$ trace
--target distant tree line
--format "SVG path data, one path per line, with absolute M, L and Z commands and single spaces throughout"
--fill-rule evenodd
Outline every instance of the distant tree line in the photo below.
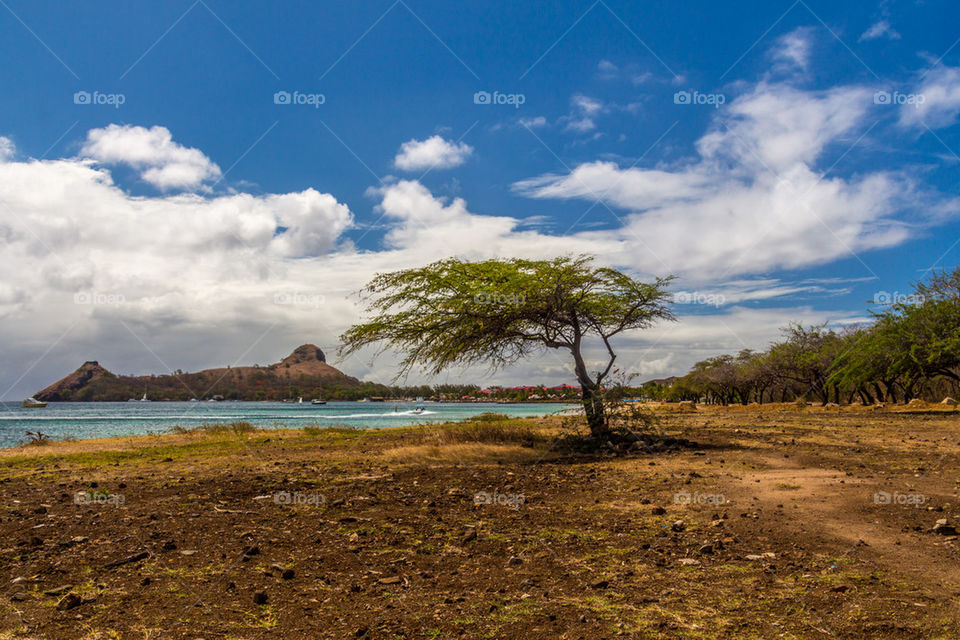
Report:
M 933 401 L 960 394 L 960 267 L 951 272 L 937 272 L 914 286 L 913 294 L 891 301 L 882 311 L 872 312 L 874 322 L 835 330 L 824 325 L 805 327 L 796 323 L 784 329 L 782 338 L 762 352 L 745 349 L 734 355 L 719 355 L 696 363 L 688 374 L 668 384 L 649 383 L 640 390 L 644 396 L 665 400 L 691 400 L 723 405 L 806 400 L 823 404 L 904 402 L 917 398 Z

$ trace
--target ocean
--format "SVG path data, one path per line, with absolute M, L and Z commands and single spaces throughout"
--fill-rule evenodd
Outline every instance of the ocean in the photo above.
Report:
M 205 424 L 246 421 L 263 428 L 301 428 L 307 426 L 350 426 L 360 428 L 379 428 L 462 420 L 486 412 L 495 412 L 514 417 L 533 417 L 573 410 L 576 405 L 555 403 L 528 403 L 508 404 L 486 403 L 424 403 L 425 411 L 419 415 L 413 413 L 416 402 L 349 402 L 331 401 L 325 405 L 273 402 L 226 402 L 104 402 L 86 403 L 64 402 L 50 403 L 44 408 L 25 409 L 14 403 L 5 403 L 0 416 L 0 448 L 15 446 L 27 440 L 26 432 L 40 431 L 57 441 L 68 438 L 83 439 L 167 433 L 175 426 L 189 428 Z

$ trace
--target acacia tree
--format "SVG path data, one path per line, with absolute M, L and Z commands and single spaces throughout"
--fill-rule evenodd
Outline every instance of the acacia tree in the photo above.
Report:
M 341 337 L 340 355 L 347 355 L 371 344 L 403 353 L 399 377 L 418 365 L 434 375 L 451 366 L 484 363 L 496 370 L 544 349 L 568 350 L 582 393 L 582 402 L 592 437 L 600 439 L 611 431 L 604 409 L 603 383 L 611 372 L 617 357 L 610 340 L 625 331 L 647 328 L 659 320 L 672 320 L 666 288 L 671 278 L 659 278 L 653 283 L 643 283 L 615 269 L 593 266 L 591 256 L 577 256 L 538 261 L 519 259 L 470 262 L 447 258 L 424 267 L 376 275 L 361 293 L 373 318 L 350 328 Z M 583 350 L 590 340 L 599 341 L 607 351 L 606 362 L 599 371 L 590 371 Z

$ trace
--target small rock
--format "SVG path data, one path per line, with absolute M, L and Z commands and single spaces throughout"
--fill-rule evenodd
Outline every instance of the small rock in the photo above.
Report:
M 258 605 L 265 605 L 268 601 L 268 594 L 264 591 L 259 591 L 254 594 L 253 599 L 254 603 Z
M 682 532 L 685 528 L 685 522 L 682 520 L 677 520 L 671 525 L 671 529 L 675 532 Z
M 78 594 L 72 593 L 68 593 L 57 603 L 57 609 L 61 611 L 67 611 L 80 606 L 83 602 L 82 598 Z
M 243 548 L 242 555 L 246 557 L 249 557 L 257 555 L 260 553 L 259 547 L 255 545 L 251 545 Z
M 477 538 L 477 532 L 476 528 L 468 528 L 464 534 L 461 538 L 460 542 L 463 544 L 473 541 Z
M 950 524 L 946 518 L 937 520 L 932 530 L 932 532 L 941 535 L 950 536 L 957 535 L 956 528 Z
M 654 515 L 663 515 L 666 513 L 666 509 L 664 507 L 660 506 L 654 506 L 651 510 L 651 514 Z
M 601 580 L 592 584 L 591 583 L 591 588 L 599 590 L 606 589 L 609 587 L 609 580 Z
M 508 559 L 508 566 L 518 566 L 522 564 L 523 563 L 523 559 L 515 556 Z
M 679 564 L 683 566 L 698 566 L 702 563 L 700 561 L 692 558 L 683 558 L 679 560 Z
M 704 554 L 711 554 L 714 552 L 714 548 L 713 544 L 708 543 L 703 545 L 699 548 L 699 553 Z

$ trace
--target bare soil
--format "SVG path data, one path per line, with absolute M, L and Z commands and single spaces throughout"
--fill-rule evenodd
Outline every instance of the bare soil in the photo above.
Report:
M 56 444 L 0 451 L 0 638 L 43 638 L 960 638 L 960 555 L 956 536 L 931 531 L 940 518 L 960 528 L 960 419 L 952 409 L 911 407 L 910 411 L 764 405 L 739 408 L 657 409 L 664 432 L 696 442 L 698 446 L 669 452 L 586 455 L 562 451 L 558 420 L 512 421 L 496 428 L 453 426 L 361 432 L 335 430 L 203 433 Z

